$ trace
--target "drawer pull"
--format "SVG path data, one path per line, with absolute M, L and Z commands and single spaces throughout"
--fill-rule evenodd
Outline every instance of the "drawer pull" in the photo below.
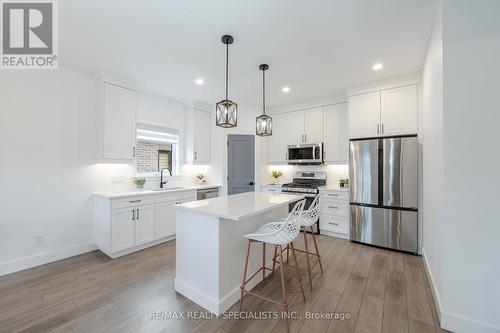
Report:
M 329 224 L 338 226 L 338 223 L 330 222 L 328 222 Z
M 141 200 L 133 200 L 129 201 L 129 203 L 137 203 L 143 201 Z
M 335 196 L 336 197 L 339 195 L 337 194 L 330 193 L 327 195 L 331 196 Z
M 330 208 L 335 209 L 339 209 L 339 207 L 335 206 L 327 206 Z

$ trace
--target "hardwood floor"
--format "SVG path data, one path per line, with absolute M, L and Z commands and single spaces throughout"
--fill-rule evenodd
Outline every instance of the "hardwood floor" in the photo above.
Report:
M 240 305 L 235 304 L 227 315 L 216 318 L 206 318 L 207 314 L 202 308 L 174 291 L 175 263 L 175 241 L 161 245 L 114 260 L 97 251 L 5 276 L 0 278 L 0 332 L 220 332 L 286 332 L 286 321 L 275 317 L 258 320 L 250 316 L 262 315 L 270 311 L 281 314 L 281 307 L 250 295 L 245 296 L 244 309 L 250 318 L 235 318 Z M 431 294 L 421 258 L 362 245 L 330 237 L 320 236 L 318 242 L 323 261 L 324 274 L 320 274 L 318 265 L 313 275 L 313 292 L 306 288 L 306 304 L 299 296 L 289 308 L 295 316 L 303 318 L 291 320 L 291 332 L 354 332 L 358 333 L 387 332 L 407 333 L 428 332 L 441 333 Z M 281 298 L 281 291 L 279 274 L 275 274 L 256 287 L 256 291 L 269 297 Z M 287 267 L 287 287 L 294 293 L 298 288 L 294 272 Z M 175 311 L 183 312 L 184 319 L 151 318 L 152 313 L 167 314 Z M 350 318 L 341 320 L 324 316 L 334 313 L 341 313 Z M 305 267 L 305 254 L 298 254 L 299 266 Z M 308 275 L 305 269 L 302 273 L 304 285 L 308 287 Z M 323 316 L 306 319 L 306 311 L 315 316 Z M 189 314 L 206 315 L 201 318 L 188 317 Z M 296 246 L 303 248 L 299 237 Z

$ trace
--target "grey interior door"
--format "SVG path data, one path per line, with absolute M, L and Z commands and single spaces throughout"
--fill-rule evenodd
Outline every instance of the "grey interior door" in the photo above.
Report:
M 378 183 L 379 171 L 379 139 L 372 139 L 368 140 L 350 141 L 349 170 L 349 178 L 351 182 L 351 202 L 356 203 L 378 205 L 379 203 Z
M 418 205 L 418 199 L 417 180 L 418 174 L 417 170 L 418 164 L 418 142 L 417 137 L 402 137 L 400 138 L 390 138 L 382 139 L 383 153 L 383 205 L 392 207 L 417 209 Z
M 228 195 L 236 194 L 255 190 L 255 139 L 253 135 L 228 135 Z

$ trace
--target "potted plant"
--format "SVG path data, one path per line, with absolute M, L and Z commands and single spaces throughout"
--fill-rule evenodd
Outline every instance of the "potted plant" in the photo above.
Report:
M 340 184 L 340 188 L 345 188 L 349 187 L 349 179 L 347 178 L 341 178 L 339 181 Z
M 273 170 L 271 176 L 276 180 L 276 184 L 279 178 L 283 176 L 283 172 L 279 170 Z
M 203 184 L 207 183 L 206 182 L 205 175 L 200 173 L 200 174 L 195 175 L 196 179 L 197 179 L 198 183 Z
M 134 179 L 133 177 L 133 182 L 137 187 L 139 189 L 143 189 L 145 182 L 146 184 L 146 179 L 143 177 L 135 177 Z

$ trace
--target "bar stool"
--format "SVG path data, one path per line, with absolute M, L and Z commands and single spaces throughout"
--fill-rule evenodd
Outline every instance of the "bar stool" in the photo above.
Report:
M 299 249 L 295 249 L 295 250 L 306 254 L 307 269 L 309 277 L 310 290 L 312 291 L 312 272 L 316 264 L 319 264 L 322 275 L 323 273 L 323 269 L 320 255 L 315 235 L 313 228 L 314 224 L 318 221 L 320 212 L 319 195 L 317 195 L 311 204 L 307 211 L 304 212 L 301 221 L 301 228 L 304 236 L 304 240 L 305 250 Z M 315 253 L 309 251 L 307 238 L 308 228 L 310 228 L 310 230 L 315 249 Z M 317 257 L 318 261 L 311 267 L 309 256 L 311 255 Z M 288 258 L 289 247 L 287 245 L 286 249 Z M 276 255 L 273 260 L 273 267 L 276 257 Z
M 283 306 L 286 313 L 288 314 L 288 305 L 293 302 L 288 302 L 288 300 L 285 283 L 285 275 L 283 265 L 283 251 L 285 245 L 290 247 L 295 264 L 296 271 L 303 299 L 305 303 L 305 296 L 294 247 L 293 242 L 300 232 L 301 219 L 303 215 L 303 208 L 305 204 L 305 200 L 300 200 L 294 207 L 286 219 L 281 221 L 268 223 L 259 228 L 255 233 L 244 235 L 248 240 L 248 245 L 245 262 L 241 287 L 240 312 L 243 306 L 243 296 L 247 293 L 266 300 Z M 261 271 L 264 279 L 266 270 L 273 271 L 275 266 L 273 263 L 273 270 L 265 266 L 265 247 L 267 243 L 275 246 L 274 255 L 274 259 L 276 258 L 278 249 L 280 254 L 280 264 L 281 284 L 283 296 L 283 301 L 282 303 L 260 295 L 245 289 L 247 283 Z M 246 278 L 250 251 L 250 247 L 253 242 L 261 242 L 263 245 L 262 267 L 248 279 Z M 287 316 L 287 327 L 289 331 L 289 322 Z

